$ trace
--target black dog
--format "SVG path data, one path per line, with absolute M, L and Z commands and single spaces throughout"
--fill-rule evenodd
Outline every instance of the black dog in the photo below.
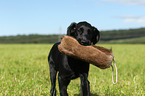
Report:
M 61 42 L 54 44 L 49 54 L 48 58 L 50 70 L 51 88 L 51 96 L 56 96 L 56 91 L 55 87 L 56 77 L 57 72 L 59 72 L 58 77 L 59 85 L 60 95 L 63 96 L 68 96 L 67 91 L 67 87 L 71 80 L 76 78 L 79 77 L 80 77 L 81 81 L 81 95 L 84 96 L 90 96 L 90 88 L 88 79 L 89 63 L 73 58 L 59 52 L 61 51 L 58 50 L 58 46 L 60 43 Z M 99 31 L 94 27 L 89 24 L 90 23 L 84 22 L 80 22 L 77 24 L 78 23 L 73 23 L 68 27 L 67 31 L 67 35 L 72 36 L 77 39 L 80 44 L 86 46 L 88 46 L 92 44 L 92 43 L 95 44 L 99 41 L 100 35 Z

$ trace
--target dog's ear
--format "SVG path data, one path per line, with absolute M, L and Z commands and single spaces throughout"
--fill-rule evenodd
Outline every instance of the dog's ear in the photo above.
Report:
M 74 32 L 75 34 L 77 24 L 75 22 L 71 24 L 67 29 L 67 35 L 72 36 L 73 36 Z
M 95 45 L 100 39 L 100 33 L 97 28 L 93 27 L 93 35 L 94 33 L 92 40 L 93 44 Z

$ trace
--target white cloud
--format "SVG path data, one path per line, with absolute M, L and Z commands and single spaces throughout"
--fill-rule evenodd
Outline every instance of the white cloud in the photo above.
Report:
M 134 23 L 145 24 L 145 16 L 131 16 L 127 15 L 129 16 L 119 16 L 116 18 L 124 19 L 122 20 L 126 23 Z
M 129 5 L 140 5 L 145 6 L 145 0 L 102 0 L 105 1 L 114 2 L 118 2 Z

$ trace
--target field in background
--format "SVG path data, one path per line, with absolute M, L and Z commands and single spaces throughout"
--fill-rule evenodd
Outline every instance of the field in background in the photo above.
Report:
M 104 43 L 109 44 L 107 43 L 112 44 L 145 44 L 145 37 L 136 37 L 138 38 L 134 38 L 122 39 L 115 40 L 105 41 L 101 41 L 100 43 L 106 44 Z
M 39 95 L 46 96 L 50 96 L 49 92 L 50 92 L 49 68 L 47 60 L 47 56 L 52 45 L 46 44 L 1 44 L 0 47 L 0 95 L 3 96 L 20 96 L 18 95 L 25 96 L 32 96 L 30 95 L 39 96 Z M 136 95 L 143 96 L 145 93 L 145 81 L 144 83 L 145 78 L 144 73 L 145 73 L 145 69 L 144 65 L 145 61 L 145 45 L 121 44 L 101 44 L 99 45 L 107 48 L 111 48 L 112 47 L 118 69 L 118 83 L 115 85 L 112 84 L 111 75 L 111 68 L 106 69 L 104 70 L 97 68 L 92 65 L 91 65 L 89 74 L 90 88 L 91 92 L 91 96 L 106 95 L 110 96 L 121 95 L 131 95 L 138 96 Z M 68 87 L 68 90 L 69 96 L 80 96 L 80 79 L 76 79 L 72 81 Z M 59 94 L 58 81 L 57 83 L 57 94 Z
M 109 44 L 109 43 L 112 44 L 145 44 L 145 28 L 140 28 L 136 29 L 132 29 L 118 30 L 116 30 L 100 31 L 100 35 L 101 37 L 99 43 L 104 44 L 104 43 Z M 50 44 L 60 41 L 60 37 L 66 34 L 46 35 L 34 34 L 30 34 L 28 35 L 24 35 L 8 36 L 0 36 L 0 44 L 26 44 L 30 43 L 33 44 L 31 43 L 35 44 L 33 43 L 41 44 L 45 44 L 52 43 Z

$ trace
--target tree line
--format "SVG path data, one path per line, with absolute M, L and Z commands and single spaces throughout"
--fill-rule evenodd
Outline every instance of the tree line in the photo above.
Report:
M 35 34 L 31 34 L 29 35 L 25 35 L 9 36 L 0 36 L 0 43 L 3 44 L 8 44 L 21 43 L 25 44 L 26 43 L 54 43 L 60 41 L 60 37 L 62 36 L 58 35 L 43 35 Z M 119 30 L 112 30 L 102 31 L 100 32 L 101 36 L 101 37 L 100 41 L 104 41 L 106 42 L 112 40 L 116 40 L 125 39 L 132 38 L 145 37 L 145 28 L 137 28 L 139 29 L 135 29 Z
M 145 35 L 145 28 L 138 28 L 140 29 L 135 29 L 121 30 L 117 30 L 103 31 L 101 33 L 102 41 L 114 40 L 121 39 L 135 38 L 140 37 L 144 37 Z

